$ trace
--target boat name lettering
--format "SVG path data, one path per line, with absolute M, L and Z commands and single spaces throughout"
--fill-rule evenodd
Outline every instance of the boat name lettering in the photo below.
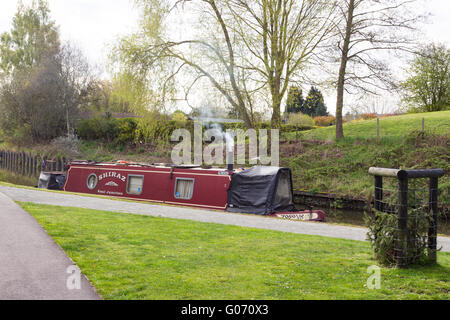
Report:
M 99 181 L 106 178 L 115 178 L 121 180 L 123 182 L 127 181 L 126 180 L 126 176 L 119 174 L 121 173 L 114 172 L 110 171 L 112 172 L 106 172 L 100 175 L 99 177 Z

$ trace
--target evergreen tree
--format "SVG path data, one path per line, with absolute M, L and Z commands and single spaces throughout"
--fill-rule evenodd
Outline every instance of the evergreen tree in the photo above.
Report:
M 312 86 L 307 96 L 303 105 L 303 108 L 301 108 L 300 112 L 310 115 L 311 117 L 322 116 L 326 116 L 328 115 L 327 108 L 324 102 L 324 99 L 322 93 L 318 89 L 313 86 Z
M 298 87 L 290 87 L 288 93 L 287 101 L 286 106 L 286 113 L 297 113 L 301 112 L 302 109 L 305 101 L 304 100 L 303 96 L 302 89 Z

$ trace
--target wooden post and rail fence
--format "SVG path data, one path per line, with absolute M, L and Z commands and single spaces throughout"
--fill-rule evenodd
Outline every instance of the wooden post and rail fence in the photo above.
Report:
M 0 150 L 0 169 L 23 176 L 32 177 L 39 177 L 41 170 L 50 171 L 64 171 L 65 168 L 69 161 L 63 157 L 58 157 L 50 159 L 44 156 L 35 155 L 25 152 L 19 152 Z

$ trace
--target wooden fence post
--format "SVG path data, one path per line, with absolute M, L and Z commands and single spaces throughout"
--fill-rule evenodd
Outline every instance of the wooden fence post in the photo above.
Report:
M 32 176 L 35 177 L 37 176 L 37 170 L 38 156 L 34 156 L 32 162 L 33 160 L 32 171 Z
M 377 118 L 377 139 L 379 139 L 380 135 L 380 122 L 379 120 L 381 119 Z
M 25 176 L 25 163 L 26 157 L 25 152 L 22 152 L 21 155 L 21 175 L 24 176 Z
M 13 170 L 14 168 L 13 172 L 16 173 L 17 173 L 18 161 L 18 155 L 15 151 L 13 154 L 14 161 Z

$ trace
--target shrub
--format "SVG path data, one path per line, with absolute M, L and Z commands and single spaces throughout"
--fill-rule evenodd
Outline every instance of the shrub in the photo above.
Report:
M 76 132 L 79 137 L 86 140 L 110 140 L 111 138 L 115 138 L 116 130 L 115 126 L 112 120 L 110 120 L 104 117 L 95 118 L 79 121 L 76 127 Z
M 370 120 L 378 118 L 376 117 L 378 116 L 374 113 L 364 113 L 366 114 L 361 114 L 361 119 L 366 120 Z
M 32 133 L 32 129 L 30 125 L 26 124 L 23 124 L 23 125 L 15 129 L 14 130 L 12 136 L 10 136 L 8 140 L 12 143 L 17 145 L 19 146 L 26 145 L 30 145 L 33 141 Z
M 316 126 L 326 126 L 335 125 L 336 121 L 336 118 L 333 116 L 319 116 L 314 118 L 314 122 Z
M 313 118 L 308 115 L 300 113 L 291 113 L 289 116 L 287 123 L 288 125 L 299 126 L 308 126 L 312 127 L 314 126 L 314 122 Z
M 124 145 L 129 143 L 133 143 L 135 140 L 135 136 L 137 125 L 137 121 L 133 118 L 124 118 L 122 119 L 116 119 L 115 122 L 117 126 L 118 130 L 118 133 L 117 137 L 115 141 L 119 144 Z
M 375 211 L 373 217 L 366 217 L 366 221 L 369 229 L 368 235 L 368 239 L 373 247 L 376 259 L 383 265 L 392 266 L 396 264 L 396 240 L 399 236 L 398 225 L 398 218 L 396 214 Z M 410 210 L 408 214 L 408 228 L 407 259 L 406 263 L 407 265 L 419 262 L 425 262 L 427 257 L 426 253 L 427 243 L 428 221 L 430 218 L 426 210 Z
M 187 118 L 184 114 L 180 112 L 177 112 L 173 114 L 172 119 L 174 121 L 181 124 L 182 125 L 186 123 L 188 119 Z
M 79 154 L 79 149 L 80 141 L 76 135 L 72 134 L 68 136 L 63 136 L 53 139 L 47 151 L 47 153 L 54 155 L 61 156 L 65 156 L 71 158 L 77 157 Z

